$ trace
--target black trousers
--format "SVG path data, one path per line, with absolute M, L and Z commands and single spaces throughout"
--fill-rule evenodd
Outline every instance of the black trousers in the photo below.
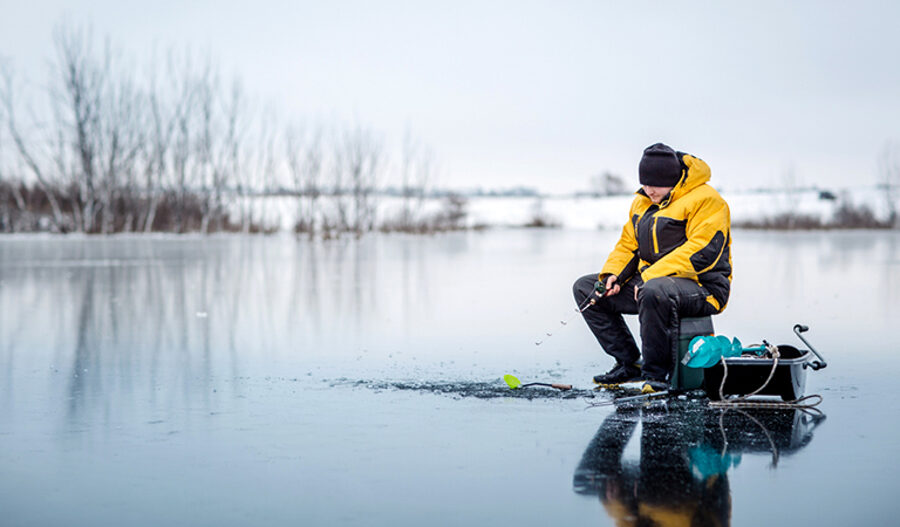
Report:
M 706 301 L 707 291 L 695 281 L 684 278 L 661 277 L 642 284 L 639 274 L 624 284 L 617 295 L 598 298 L 596 304 L 587 308 L 582 314 L 588 326 L 606 353 L 622 364 L 633 364 L 643 355 L 643 376 L 666 381 L 672 373 L 677 352 L 679 324 L 681 317 L 707 316 L 716 313 L 715 307 Z M 592 294 L 598 273 L 580 277 L 573 286 L 574 297 L 579 307 Z M 624 320 L 623 314 L 637 314 L 639 319 L 642 348 L 640 353 L 631 333 Z M 634 286 L 640 286 L 637 301 L 634 295 Z

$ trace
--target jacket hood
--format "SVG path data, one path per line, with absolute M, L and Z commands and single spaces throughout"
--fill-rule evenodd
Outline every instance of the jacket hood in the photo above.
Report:
M 683 174 L 681 179 L 672 190 L 670 197 L 668 201 L 672 201 L 700 186 L 708 182 L 711 178 L 711 171 L 709 166 L 701 159 L 686 153 L 680 152 L 676 152 L 682 164 Z

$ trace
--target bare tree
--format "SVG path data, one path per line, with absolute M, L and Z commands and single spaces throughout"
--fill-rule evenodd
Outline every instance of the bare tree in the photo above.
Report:
M 325 230 L 324 234 L 327 238 L 329 230 L 345 231 L 349 229 L 349 207 L 345 199 L 347 192 L 344 180 L 346 168 L 345 167 L 348 163 L 347 154 L 344 150 L 344 146 L 339 132 L 335 132 L 332 142 L 332 147 L 331 179 L 330 192 L 334 208 L 334 218 L 326 218 L 323 226 Z
M 266 204 L 265 198 L 257 202 L 257 197 L 264 196 L 272 190 L 277 161 L 275 157 L 275 152 L 278 141 L 274 111 L 268 110 L 263 113 L 256 130 L 256 142 L 248 154 L 250 158 L 250 168 L 244 177 L 242 201 L 243 205 L 242 218 L 242 232 L 249 233 L 256 223 L 256 212 L 260 214 L 259 218 L 265 220 Z M 258 204 L 259 210 L 254 209 Z
M 900 217 L 898 217 L 898 198 L 900 194 L 900 145 L 893 142 L 887 142 L 882 149 L 878 161 L 879 179 L 879 186 L 882 190 L 886 203 L 888 216 L 887 219 L 888 224 L 894 227 L 900 227 Z
M 235 81 L 232 86 L 229 108 L 229 128 L 226 153 L 226 160 L 233 187 L 233 194 L 237 201 L 240 214 L 241 232 L 249 232 L 253 219 L 253 211 L 250 196 L 252 190 L 254 173 L 250 168 L 253 162 L 253 152 L 249 142 L 252 138 L 252 130 L 254 122 L 249 103 L 244 94 L 242 86 L 239 82 Z
M 4 111 L 5 124 L 18 155 L 34 176 L 38 186 L 46 197 L 51 208 L 53 217 L 54 229 L 58 231 L 67 231 L 67 224 L 61 207 L 54 192 L 54 185 L 47 175 L 45 170 L 39 163 L 19 129 L 16 119 L 13 76 L 9 67 L 4 65 L 0 71 L 2 78 L 2 85 L 0 85 L 0 98 Z
M 113 51 L 107 40 L 101 54 L 94 54 L 91 31 L 64 25 L 57 26 L 53 36 L 56 50 L 55 81 L 50 85 L 56 131 L 56 166 L 70 186 L 78 190 L 69 195 L 77 230 L 106 233 L 133 227 L 134 217 L 131 202 L 135 190 L 137 166 L 144 147 L 144 107 L 141 94 L 129 69 Z M 124 214 L 116 207 L 129 210 Z M 73 149 L 72 156 L 66 151 Z
M 231 84 L 231 90 L 225 110 L 225 115 L 228 123 L 225 138 L 225 144 L 221 152 L 222 156 L 219 163 L 222 173 L 226 174 L 223 178 L 223 189 L 230 185 L 236 184 L 242 169 L 245 133 L 251 121 L 245 100 L 243 87 L 239 79 L 234 79 Z M 224 210 L 219 219 L 219 230 L 221 230 L 224 219 Z
M 172 67 L 173 71 L 172 76 L 178 91 L 176 95 L 180 100 L 183 109 L 176 116 L 172 149 L 172 170 L 171 179 L 172 189 L 171 193 L 174 197 L 174 228 L 176 232 L 185 232 L 189 229 L 187 215 L 189 192 L 192 177 L 194 120 L 196 112 L 192 111 L 196 102 L 196 87 L 192 75 L 193 65 L 190 55 L 186 54 L 182 62 Z
M 261 199 L 259 200 L 261 221 L 267 221 L 267 206 L 268 202 L 266 198 L 276 193 L 278 184 L 277 172 L 278 162 L 276 151 L 279 140 L 277 119 L 273 108 L 265 112 L 269 115 L 263 119 L 263 126 L 260 133 L 260 152 L 258 177 L 261 181 L 261 188 L 259 192 Z
M 147 97 L 149 120 L 146 150 L 148 158 L 145 167 L 145 182 L 144 187 L 147 203 L 142 223 L 144 232 L 152 232 L 158 208 L 165 193 L 167 175 L 170 165 L 171 147 L 176 126 L 185 110 L 190 99 L 183 97 L 167 97 L 167 93 L 161 89 L 158 82 L 159 73 L 154 59 L 149 72 L 149 86 Z M 169 57 L 170 72 L 174 70 L 172 66 L 173 57 L 170 52 Z
M 222 230 L 227 212 L 226 194 L 230 185 L 237 181 L 237 175 L 240 170 L 241 154 L 248 115 L 247 115 L 242 86 L 241 82 L 236 78 L 232 81 L 229 96 L 223 103 L 223 112 L 225 120 L 225 133 L 216 165 L 219 176 L 217 183 L 217 205 L 220 209 L 216 217 L 217 225 L 217 230 Z
M 100 184 L 101 232 L 105 234 L 119 230 L 132 230 L 135 221 L 133 200 L 136 192 L 136 176 L 145 144 L 145 124 L 144 99 L 137 89 L 130 72 L 124 69 L 117 69 L 106 84 L 100 103 L 100 125 L 97 152 L 100 158 L 101 179 Z
M 311 238 L 316 232 L 316 218 L 318 214 L 318 202 L 321 192 L 319 185 L 323 166 L 322 131 L 320 127 L 316 127 L 308 134 L 303 134 L 295 128 L 289 128 L 285 134 L 285 140 L 288 170 L 292 177 L 293 191 L 297 197 L 297 222 L 295 226 L 295 232 L 306 232 Z
M 431 230 L 429 219 L 422 216 L 422 210 L 427 192 L 435 171 L 434 155 L 431 149 L 414 140 L 408 128 L 401 146 L 399 169 L 401 185 L 400 190 L 402 201 L 399 212 L 392 217 L 384 219 L 379 229 L 386 231 L 397 230 L 407 232 L 426 232 Z
M 383 150 L 380 142 L 371 131 L 357 126 L 345 133 L 342 148 L 342 155 L 343 167 L 349 180 L 353 201 L 353 221 L 350 227 L 355 234 L 360 235 L 374 228 L 376 213 L 375 203 L 372 199 L 382 167 L 383 157 Z
M 409 192 L 412 202 L 411 216 L 415 221 L 419 222 L 423 221 L 421 217 L 423 204 L 424 204 L 430 185 L 432 185 L 437 169 L 434 152 L 431 148 L 426 146 L 422 148 L 413 165 L 412 180 L 410 185 Z
M 413 188 L 411 183 L 413 162 L 416 154 L 417 146 L 412 137 L 409 127 L 405 129 L 401 152 L 400 168 L 401 182 L 401 194 L 403 202 L 400 217 L 398 222 L 401 228 L 412 225 L 412 221 L 411 202 L 413 194 Z
M 54 101 L 58 109 L 56 113 L 62 120 L 59 125 L 72 133 L 72 143 L 76 152 L 77 162 L 71 178 L 73 184 L 77 186 L 77 198 L 72 201 L 77 223 L 76 228 L 84 232 L 93 232 L 98 205 L 98 186 L 100 174 L 99 162 L 100 110 L 101 98 L 109 69 L 109 48 L 99 62 L 94 61 L 90 30 L 77 29 L 66 25 L 59 25 L 54 32 L 54 41 L 57 53 L 55 67 L 58 85 L 54 89 Z
M 196 108 L 198 123 L 197 135 L 195 145 L 197 161 L 194 167 L 195 175 L 194 180 L 198 182 L 195 191 L 199 193 L 201 216 L 200 231 L 208 234 L 210 220 L 212 216 L 219 214 L 221 205 L 222 179 L 218 166 L 214 159 L 218 159 L 216 152 L 220 126 L 215 122 L 216 118 L 214 106 L 217 102 L 218 88 L 218 76 L 213 70 L 210 59 L 206 58 L 201 74 L 195 79 Z
M 0 125 L 0 232 L 14 232 L 21 218 L 27 219 L 30 215 L 23 195 L 21 182 L 11 174 L 6 162 L 8 150 L 4 128 Z M 4 109 L 0 105 L 0 123 L 5 122 Z M 0 71 L 6 67 L 0 56 Z

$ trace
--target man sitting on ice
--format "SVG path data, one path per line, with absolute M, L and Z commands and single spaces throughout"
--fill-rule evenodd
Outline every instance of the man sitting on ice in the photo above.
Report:
M 645 149 L 639 165 L 639 179 L 642 186 L 637 192 L 620 238 L 600 272 L 580 277 L 573 286 L 575 300 L 582 307 L 593 298 L 594 304 L 582 311 L 584 319 L 606 353 L 616 360 L 615 366 L 605 374 L 594 376 L 593 381 L 604 388 L 643 379 L 645 392 L 666 390 L 675 365 L 680 318 L 716 314 L 724 309 L 729 297 L 732 272 L 730 249 L 730 211 L 724 199 L 709 185 L 710 167 L 700 159 L 658 142 Z M 622 314 L 638 314 L 642 346 L 641 354 L 623 318 Z M 593 287 L 598 280 L 606 286 L 602 295 Z

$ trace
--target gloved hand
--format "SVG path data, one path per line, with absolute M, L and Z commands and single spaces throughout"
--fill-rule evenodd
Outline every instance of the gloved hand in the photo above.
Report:
M 616 283 L 618 277 L 615 275 L 609 275 L 606 279 L 604 291 L 597 296 L 613 296 L 619 293 L 622 287 Z M 598 292 L 595 284 L 595 294 L 599 293 Z

